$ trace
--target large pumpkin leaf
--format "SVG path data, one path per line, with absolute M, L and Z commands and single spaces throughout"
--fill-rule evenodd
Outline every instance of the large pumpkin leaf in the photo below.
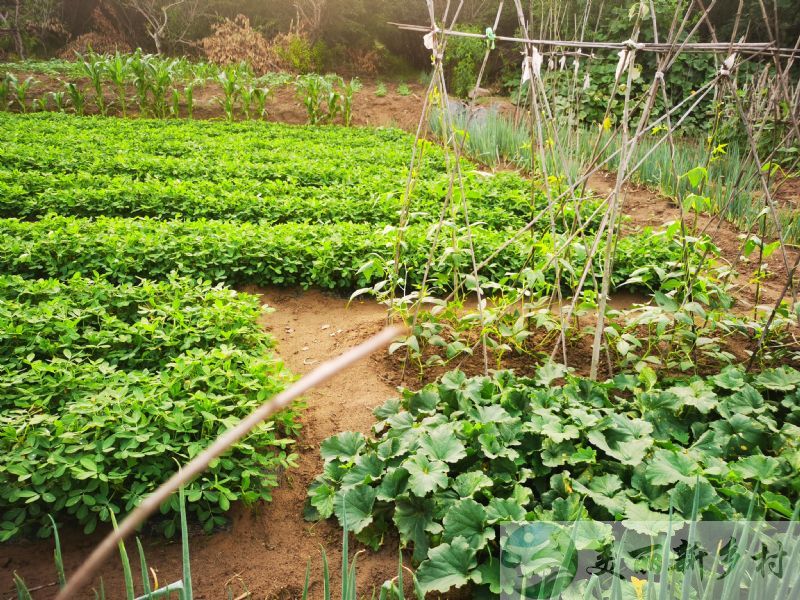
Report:
M 690 483 L 694 481 L 694 476 L 699 470 L 699 465 L 690 457 L 686 454 L 668 450 L 658 449 L 646 467 L 645 476 L 650 484 L 658 486 L 665 486 L 679 482 Z
M 322 457 L 325 461 L 338 460 L 345 462 L 349 462 L 355 459 L 360 452 L 364 447 L 366 442 L 363 434 L 356 432 L 342 432 L 323 441 L 321 445 L 321 453 Z
M 406 491 L 408 484 L 409 474 L 407 470 L 401 467 L 389 469 L 385 474 L 377 490 L 377 499 L 386 502 L 391 502 Z
M 448 478 L 448 469 L 446 464 L 442 461 L 429 459 L 424 453 L 418 453 L 413 457 L 404 461 L 402 465 L 409 473 L 409 486 L 412 492 L 417 496 L 422 497 L 436 490 L 447 486 Z
M 498 498 L 496 497 L 491 499 L 486 510 L 487 522 L 490 523 L 504 522 L 523 521 L 527 514 L 524 508 L 515 500 L 511 498 Z
M 744 479 L 754 480 L 759 482 L 763 485 L 768 485 L 775 482 L 779 475 L 780 465 L 780 461 L 776 458 L 760 455 L 752 455 L 741 459 L 737 462 L 731 465 L 732 470 Z
M 756 384 L 770 390 L 783 391 L 792 391 L 800 385 L 800 371 L 783 367 L 772 369 L 766 370 L 755 378 Z
M 313 483 L 309 488 L 308 494 L 310 498 L 311 505 L 317 510 L 320 518 L 326 519 L 332 516 L 334 508 L 335 489 L 326 482 L 318 480 Z
M 464 538 L 457 538 L 448 543 L 442 544 L 430 550 L 428 554 L 428 559 L 422 562 L 416 572 L 417 580 L 424 594 L 436 591 L 444 593 L 453 588 L 461 587 L 471 581 L 480 582 L 480 573 L 475 570 L 477 566 L 476 552 Z
M 414 547 L 414 559 L 421 562 L 427 555 L 429 545 L 428 536 L 428 530 L 434 523 L 434 501 L 429 498 L 420 498 L 413 496 L 405 496 L 397 499 L 395 511 L 393 520 L 400 534 L 401 540 L 404 544 L 413 543 Z
M 339 489 L 336 494 L 334 501 L 334 511 L 341 526 L 354 533 L 359 533 L 373 521 L 372 509 L 376 498 L 377 490 L 366 484 L 362 484 L 357 486 Z
M 453 487 L 457 494 L 462 498 L 472 497 L 478 491 L 484 488 L 493 486 L 493 480 L 481 471 L 470 471 L 461 474 L 456 477 L 454 481 Z
M 470 546 L 477 550 L 483 548 L 489 540 L 494 539 L 495 535 L 494 527 L 487 526 L 487 513 L 483 506 L 470 498 L 457 501 L 443 518 L 444 529 L 443 540 L 448 542 L 458 537 L 466 539 Z
M 354 465 L 346 472 L 341 481 L 343 486 L 350 486 L 365 483 L 369 484 L 379 479 L 383 472 L 384 468 L 384 464 L 374 452 L 362 455 L 357 458 Z
M 674 386 L 666 390 L 678 397 L 683 405 L 694 407 L 702 414 L 707 414 L 716 407 L 718 401 L 716 393 L 703 381 L 694 381 L 689 384 Z
M 589 431 L 588 438 L 590 442 L 610 456 L 627 465 L 637 465 L 642 461 L 647 451 L 652 446 L 653 441 L 650 435 L 653 429 L 652 424 L 640 419 L 632 419 L 620 414 L 611 414 L 605 421 L 605 427 L 601 430 Z
M 464 446 L 456 436 L 453 427 L 448 425 L 443 425 L 434 429 L 420 438 L 420 450 L 433 459 L 448 463 L 454 463 L 466 457 L 466 451 Z
M 699 514 L 713 503 L 719 501 L 719 497 L 714 490 L 713 486 L 707 481 L 702 480 L 693 482 L 690 484 L 682 482 L 677 484 L 672 490 L 670 494 L 674 508 L 686 517 L 690 517 L 694 512 L 695 508 Z

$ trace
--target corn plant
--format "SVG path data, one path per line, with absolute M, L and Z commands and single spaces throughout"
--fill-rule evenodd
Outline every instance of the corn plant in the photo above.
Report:
M 0 81 L 0 110 L 4 111 L 8 110 L 10 102 L 11 92 L 11 77 L 14 77 L 10 73 L 6 73 L 4 77 Z
M 50 92 L 49 97 L 52 102 L 54 106 L 56 111 L 61 112 L 65 112 L 65 107 L 66 93 L 62 90 Z
M 168 92 L 174 80 L 174 68 L 177 61 L 173 60 L 171 61 L 154 58 L 145 63 L 149 87 L 152 98 L 151 108 L 153 115 L 158 118 L 165 118 L 167 114 L 167 100 Z
M 76 115 L 83 116 L 85 112 L 86 95 L 84 91 L 79 88 L 75 83 L 71 82 L 66 84 L 66 92 L 72 107 Z
M 48 111 L 48 95 L 46 95 L 38 98 L 34 98 L 31 102 L 31 107 L 34 112 L 44 112 Z
M 25 80 L 20 82 L 17 77 L 12 74 L 9 74 L 10 91 L 12 95 L 12 101 L 18 105 L 20 112 L 25 113 L 28 111 L 28 94 L 36 82 L 33 78 L 29 76 Z
M 267 112 L 266 104 L 272 93 L 271 89 L 264 87 L 256 87 L 253 91 L 253 98 L 258 116 L 262 120 L 266 118 Z
M 308 118 L 308 123 L 312 125 L 317 125 L 324 121 L 325 115 L 322 106 L 326 96 L 327 90 L 330 84 L 324 77 L 316 74 L 309 74 L 298 77 L 295 81 L 295 87 L 299 98 L 303 103 L 306 109 Z
M 124 541 L 119 543 L 119 551 L 123 574 L 126 600 L 153 600 L 161 598 L 168 599 L 176 595 L 179 600 L 193 600 L 190 558 L 184 489 L 179 489 L 179 500 L 182 552 L 182 579 L 154 590 L 151 584 L 147 560 L 140 540 L 136 538 L 136 542 L 141 568 L 141 583 L 143 595 L 136 597 L 133 572 Z M 57 527 L 55 521 L 50 517 L 55 545 L 54 554 L 55 567 L 59 588 L 64 588 L 67 582 L 64 568 L 61 545 Z M 31 591 L 23 579 L 15 571 L 14 580 L 18 600 L 32 600 Z M 106 596 L 103 581 L 101 577 L 99 591 L 95 591 L 95 599 L 104 600 Z M 113 512 L 110 513 L 115 530 L 117 525 Z
M 131 56 L 127 56 L 120 54 L 118 50 L 115 55 L 106 60 L 105 69 L 109 80 L 116 89 L 117 97 L 123 118 L 127 116 L 127 108 L 126 83 L 129 76 L 131 64 L 133 60 Z
M 327 110 L 326 121 L 329 123 L 333 123 L 338 115 L 343 109 L 343 96 L 340 92 L 337 86 L 342 84 L 341 78 L 326 78 Z
M 105 76 L 106 68 L 105 63 L 100 56 L 93 52 L 89 52 L 86 56 L 78 54 L 78 60 L 79 66 L 83 74 L 89 78 L 95 95 L 95 101 L 98 109 L 101 115 L 106 116 L 107 112 L 107 107 L 103 93 L 103 81 Z
M 174 118 L 180 118 L 180 105 L 182 96 L 181 92 L 176 88 L 172 88 L 172 98 L 170 108 L 170 116 Z
M 241 106 L 243 115 L 246 120 L 250 120 L 251 111 L 254 101 L 254 96 L 255 88 L 251 85 L 244 85 L 240 87 Z
M 195 86 L 197 82 L 193 81 L 186 85 L 183 92 L 184 97 L 186 105 L 187 114 L 187 118 L 191 119 L 193 118 L 194 102 L 194 95 L 193 91 Z
M 219 100 L 228 121 L 233 121 L 236 102 L 238 97 L 240 97 L 242 92 L 242 87 L 239 82 L 240 76 L 240 70 L 236 67 L 230 66 L 217 74 L 217 81 L 221 87 L 223 92 L 223 99 Z
M 135 96 L 138 107 L 141 114 L 146 114 L 149 88 L 148 65 L 151 60 L 150 55 L 143 55 L 141 50 L 137 50 L 131 57 L 130 70 L 135 91 Z
M 343 117 L 345 126 L 350 127 L 352 122 L 354 97 L 362 88 L 362 82 L 357 78 L 352 78 L 347 84 L 343 85 L 343 92 L 342 96 L 343 102 Z

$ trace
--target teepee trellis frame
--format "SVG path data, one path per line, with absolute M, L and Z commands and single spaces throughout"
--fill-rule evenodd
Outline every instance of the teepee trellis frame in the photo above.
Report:
M 631 176 L 657 147 L 666 143 L 673 158 L 676 152 L 675 132 L 709 94 L 730 94 L 746 131 L 750 157 L 754 161 L 765 204 L 762 235 L 768 214 L 777 236 L 788 283 L 761 336 L 759 351 L 778 308 L 785 297 L 798 301 L 794 277 L 798 269 L 787 248 L 766 165 L 770 165 L 776 151 L 775 147 L 767 156 L 759 156 L 757 129 L 745 114 L 735 77 L 743 63 L 765 57 L 773 60 L 778 89 L 774 98 L 788 103 L 791 128 L 782 141 L 800 143 L 797 108 L 800 97 L 800 84 L 792 90 L 787 73 L 800 52 L 800 38 L 793 47 L 780 47 L 776 42 L 754 43 L 733 40 L 739 29 L 744 0 L 739 1 L 732 42 L 720 42 L 708 17 L 717 0 L 705 5 L 703 0 L 686 0 L 677 4 L 667 37 L 661 41 L 652 0 L 639 0 L 631 38 L 622 42 L 594 42 L 584 40 L 589 14 L 588 4 L 580 26 L 580 40 L 532 38 L 521 0 L 512 0 L 522 37 L 495 34 L 505 2 L 500 0 L 494 26 L 484 34 L 459 31 L 456 26 L 464 2 L 447 1 L 442 19 L 437 19 L 433 0 L 426 0 L 430 22 L 428 26 L 393 23 L 401 29 L 425 34 L 426 46 L 432 51 L 433 75 L 426 95 L 409 176 L 394 263 L 396 275 L 399 279 L 402 233 L 407 221 L 418 142 L 427 135 L 427 120 L 434 108 L 431 97 L 438 99 L 450 183 L 425 269 L 421 297 L 425 291 L 447 211 L 453 207 L 454 191 L 460 192 L 474 290 L 478 299 L 480 321 L 483 327 L 485 300 L 478 276 L 490 261 L 547 217 L 555 240 L 555 218 L 559 203 L 569 199 L 578 201 L 590 177 L 614 160 L 618 161 L 615 186 L 596 210 L 604 210 L 598 232 L 589 241 L 584 224 L 578 222 L 560 246 L 556 245 L 548 266 L 555 261 L 554 301 L 562 304 L 558 259 L 579 235 L 590 251 L 569 306 L 562 311 L 561 332 L 554 353 L 567 365 L 566 328 L 575 310 L 577 301 L 589 277 L 596 278 L 591 266 L 602 251 L 599 304 L 592 352 L 591 377 L 597 378 L 602 346 L 606 343 L 603 326 L 626 188 Z M 506 42 L 523 46 L 523 84 L 529 79 L 530 122 L 532 170 L 538 168 L 548 205 L 480 263 L 476 258 L 460 163 L 466 137 L 459 139 L 449 107 L 444 65 L 447 40 L 454 37 L 486 39 L 487 48 L 474 89 L 478 92 L 493 43 Z M 624 114 L 620 129 L 622 140 L 619 148 L 609 154 L 598 136 L 588 165 L 561 191 L 552 189 L 547 172 L 546 139 L 551 142 L 553 158 L 564 155 L 541 71 L 543 56 L 560 56 L 563 70 L 567 56 L 573 57 L 574 73 L 573 89 L 579 89 L 579 60 L 597 60 L 596 52 L 616 51 L 620 56 L 612 96 L 624 84 Z M 664 78 L 682 53 L 699 53 L 713 56 L 718 71 L 692 96 L 671 105 Z M 637 53 L 655 53 L 658 67 L 639 110 L 638 122 L 633 123 L 631 89 Z M 639 142 L 658 126 L 667 130 L 643 157 L 634 161 Z M 641 24 L 650 16 L 655 40 L 639 42 Z M 702 25 L 711 31 L 712 43 L 691 42 Z M 689 270 L 684 208 L 679 201 L 687 274 Z M 665 113 L 655 120 L 650 119 L 657 99 L 661 98 Z M 456 278 L 448 301 L 459 295 L 464 282 Z M 483 349 L 484 368 L 488 370 L 487 346 L 482 326 L 480 341 Z M 774 36 L 767 9 L 759 0 L 767 30 Z M 721 212 L 704 227 L 705 233 L 715 221 L 718 229 L 723 221 Z M 473 92 L 468 113 L 471 120 L 477 95 Z M 681 177 L 673 165 L 672 175 L 676 181 Z M 418 303 L 414 318 L 415 324 L 422 302 Z M 690 292 L 683 300 L 684 304 L 692 300 Z M 709 146 L 706 167 L 712 158 Z

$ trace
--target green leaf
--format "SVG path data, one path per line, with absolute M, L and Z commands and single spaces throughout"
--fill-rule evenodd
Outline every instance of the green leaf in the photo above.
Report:
M 470 546 L 477 550 L 482 549 L 491 540 L 495 538 L 495 532 L 493 527 L 486 525 L 487 515 L 485 508 L 470 498 L 457 501 L 446 514 L 443 521 L 444 528 L 443 541 L 448 542 L 459 537 L 464 538 Z
M 347 470 L 342 478 L 341 483 L 344 487 L 365 483 L 369 484 L 379 479 L 384 470 L 384 465 L 380 458 L 373 452 L 361 455 L 357 458 L 354 465 L 348 470 Z
M 323 441 L 321 445 L 321 454 L 323 459 L 327 462 L 334 460 L 339 460 L 343 462 L 349 462 L 355 459 L 364 447 L 366 443 L 364 436 L 358 432 L 342 432 Z
M 487 522 L 492 523 L 514 521 L 523 521 L 527 514 L 524 508 L 517 503 L 514 499 L 495 498 L 491 499 L 486 510 Z
M 773 369 L 768 369 L 755 378 L 755 384 L 770 390 L 783 391 L 787 392 L 792 391 L 800 385 L 800 371 L 785 367 L 781 367 Z
M 397 497 L 401 495 L 406 491 L 409 477 L 408 471 L 401 467 L 389 469 L 385 474 L 377 492 L 377 499 L 382 501 L 389 502 L 394 501 Z
M 410 542 L 414 544 L 414 559 L 419 562 L 426 557 L 429 545 L 427 530 L 434 524 L 434 501 L 429 498 L 420 498 L 412 496 L 398 498 L 396 504 L 393 520 L 400 534 L 401 540 L 405 545 Z
M 383 405 L 376 408 L 373 411 L 374 416 L 380 420 L 384 420 L 399 413 L 402 409 L 401 402 L 397 397 L 386 401 Z
M 696 490 L 698 486 L 696 513 L 700 513 L 714 503 L 719 502 L 719 497 L 710 483 L 701 479 L 699 482 L 686 483 L 682 482 L 677 484 L 670 493 L 670 495 L 674 508 L 686 517 L 690 517 L 694 514 Z
M 426 386 L 424 389 L 412 395 L 408 401 L 408 409 L 413 415 L 426 414 L 430 414 L 434 412 L 440 400 L 437 386 Z
M 580 431 L 574 424 L 566 422 L 557 416 L 547 411 L 540 410 L 536 412 L 542 417 L 540 433 L 557 443 L 569 440 L 580 438 Z
M 666 390 L 681 399 L 682 404 L 694 407 L 703 414 L 707 414 L 717 406 L 717 397 L 713 390 L 702 381 L 695 381 L 687 385 L 674 386 Z
M 683 175 L 689 182 L 691 186 L 697 188 L 702 182 L 707 180 L 708 176 L 708 170 L 704 167 L 699 166 L 692 169 Z
M 420 450 L 433 459 L 448 463 L 454 463 L 466 457 L 466 449 L 459 439 L 457 438 L 452 426 L 446 425 L 441 425 L 420 438 Z
M 358 534 L 373 521 L 372 509 L 377 495 L 377 490 L 367 485 L 363 484 L 354 487 L 344 488 L 336 492 L 334 503 L 334 511 L 339 521 L 343 527 L 346 520 L 348 531 Z
M 768 491 L 764 491 L 762 495 L 766 508 L 774 511 L 788 518 L 792 518 L 794 510 L 793 509 L 792 502 L 785 496 Z
M 780 463 L 778 459 L 761 455 L 753 455 L 741 459 L 737 462 L 730 465 L 733 471 L 743 478 L 757 481 L 764 485 L 769 485 L 775 483 L 779 477 Z
M 444 593 L 455 587 L 461 587 L 471 581 L 480 582 L 479 573 L 472 573 L 477 566 L 476 553 L 464 538 L 456 538 L 450 543 L 442 544 L 430 550 L 428 554 L 428 559 L 422 562 L 416 572 L 416 577 L 424 594 L 436 591 Z
M 670 529 L 670 522 L 669 515 L 652 511 L 644 501 L 643 503 L 629 504 L 626 510 L 625 518 L 622 522 L 624 527 L 633 531 L 649 536 L 653 536 L 665 533 Z M 672 527 L 673 531 L 677 529 L 682 522 L 673 518 Z
M 686 454 L 667 450 L 658 449 L 651 460 L 646 464 L 645 476 L 650 485 L 663 486 L 670 485 L 679 482 L 692 483 L 699 468 L 696 462 Z
M 493 480 L 484 473 L 480 471 L 471 471 L 460 474 L 454 480 L 453 488 L 461 498 L 468 498 L 473 497 L 476 492 L 482 489 L 491 487 L 493 484 Z
M 536 384 L 542 387 L 549 387 L 553 381 L 563 378 L 569 370 L 562 364 L 550 361 L 537 368 L 535 379 Z
M 723 389 L 735 391 L 741 389 L 745 384 L 744 374 L 742 370 L 733 366 L 728 366 L 719 373 L 711 378 L 715 385 Z
M 448 467 L 444 462 L 437 460 L 430 460 L 424 453 L 420 453 L 411 458 L 406 460 L 402 465 L 408 472 L 410 476 L 409 481 L 409 486 L 412 492 L 417 496 L 422 497 L 438 489 L 447 487 L 448 479 Z
M 613 414 L 604 420 L 604 429 L 589 431 L 588 438 L 590 442 L 605 453 L 626 465 L 637 465 L 642 461 L 647 451 L 654 443 L 650 435 L 653 429 L 652 424 L 640 419 L 631 419 L 623 415 Z

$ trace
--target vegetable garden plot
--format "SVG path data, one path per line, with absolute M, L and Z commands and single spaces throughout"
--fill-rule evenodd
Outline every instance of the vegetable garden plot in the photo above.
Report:
M 504 523 L 621 520 L 630 531 L 654 535 L 675 510 L 677 519 L 725 520 L 749 514 L 751 519 L 791 519 L 797 499 L 800 421 L 800 371 L 778 368 L 752 376 L 733 366 L 706 380 L 659 382 L 653 370 L 600 383 L 567 375 L 562 365 L 541 366 L 534 379 L 519 378 L 508 372 L 473 379 L 456 370 L 416 392 L 407 391 L 377 409 L 373 437 L 347 431 L 325 440 L 320 448 L 325 468 L 309 489 L 309 515 L 315 518 L 335 517 L 364 543 L 375 548 L 395 529 L 420 564 L 415 575 L 424 592 L 445 592 L 472 582 L 475 594 L 498 595 L 501 591 L 498 527 Z M 537 573 L 563 564 L 566 548 L 535 547 Z M 590 539 L 575 543 L 602 544 L 608 526 L 598 522 Z
M 390 228 L 377 230 L 373 225 L 345 223 L 321 225 L 290 223 L 275 226 L 219 221 L 167 221 L 144 219 L 46 217 L 36 222 L 0 219 L 0 266 L 5 272 L 30 277 L 64 278 L 97 271 L 113 281 L 130 282 L 142 277 L 161 279 L 175 273 L 231 284 L 282 285 L 351 290 L 375 283 L 387 275 L 381 265 L 389 262 L 395 250 L 396 232 Z M 632 286 L 660 288 L 657 265 L 680 259 L 680 246 L 659 234 L 648 232 L 620 239 L 615 278 L 620 287 L 636 272 L 638 277 Z M 509 246 L 487 266 L 485 277 L 495 281 L 512 275 L 524 266 L 533 247 L 538 248 L 545 264 L 554 241 L 545 234 L 534 238 L 527 237 Z M 414 225 L 405 230 L 402 266 L 404 282 L 410 289 L 421 282 L 431 247 L 430 225 Z M 447 251 L 454 236 L 464 235 L 457 227 L 451 227 L 452 236 L 440 244 L 442 252 L 430 272 L 444 290 L 453 273 L 465 270 L 468 259 L 465 251 Z M 475 229 L 473 240 L 478 257 L 489 257 L 508 237 L 508 232 L 489 229 Z M 581 245 L 575 244 L 575 269 L 582 268 Z M 553 264 L 548 267 L 547 278 L 553 280 Z M 371 258 L 375 266 L 364 268 Z
M 49 515 L 77 520 L 88 534 L 102 521 L 109 522 L 111 512 L 126 513 L 182 463 L 272 395 L 282 390 L 291 378 L 273 352 L 273 341 L 256 322 L 262 308 L 256 298 L 198 280 L 172 277 L 163 282 L 114 285 L 101 279 L 31 280 L 7 276 L 0 278 L 0 516 L 0 538 L 4 540 L 26 533 L 49 534 Z M 293 465 L 292 443 L 300 428 L 292 409 L 278 416 L 237 446 L 187 489 L 188 509 L 207 531 L 226 522 L 224 516 L 233 501 L 270 500 L 270 491 L 277 483 L 276 471 Z M 172 536 L 178 521 L 177 502 L 164 507 L 156 526 Z
M 141 120 L 133 127 L 126 121 L 71 118 L 57 115 L 28 116 L 0 114 L 0 129 L 6 142 L 0 154 L 0 217 L 36 218 L 52 213 L 73 216 L 139 216 L 277 223 L 292 222 L 398 224 L 403 203 L 397 184 L 406 178 L 411 142 L 410 136 L 395 130 L 338 130 L 271 125 L 180 122 L 163 123 Z M 532 199 L 527 181 L 513 173 L 490 177 L 476 173 L 473 166 L 464 164 L 471 174 L 466 194 L 478 220 L 493 228 L 522 227 L 534 210 L 540 210 L 545 200 L 541 193 Z M 437 219 L 449 182 L 442 169 L 441 150 L 427 143 L 423 150 L 428 157 L 417 175 L 419 179 L 411 208 L 418 223 Z M 580 207 L 585 218 L 595 209 L 594 203 L 588 200 Z M 570 220 L 577 203 L 564 206 L 564 220 Z

